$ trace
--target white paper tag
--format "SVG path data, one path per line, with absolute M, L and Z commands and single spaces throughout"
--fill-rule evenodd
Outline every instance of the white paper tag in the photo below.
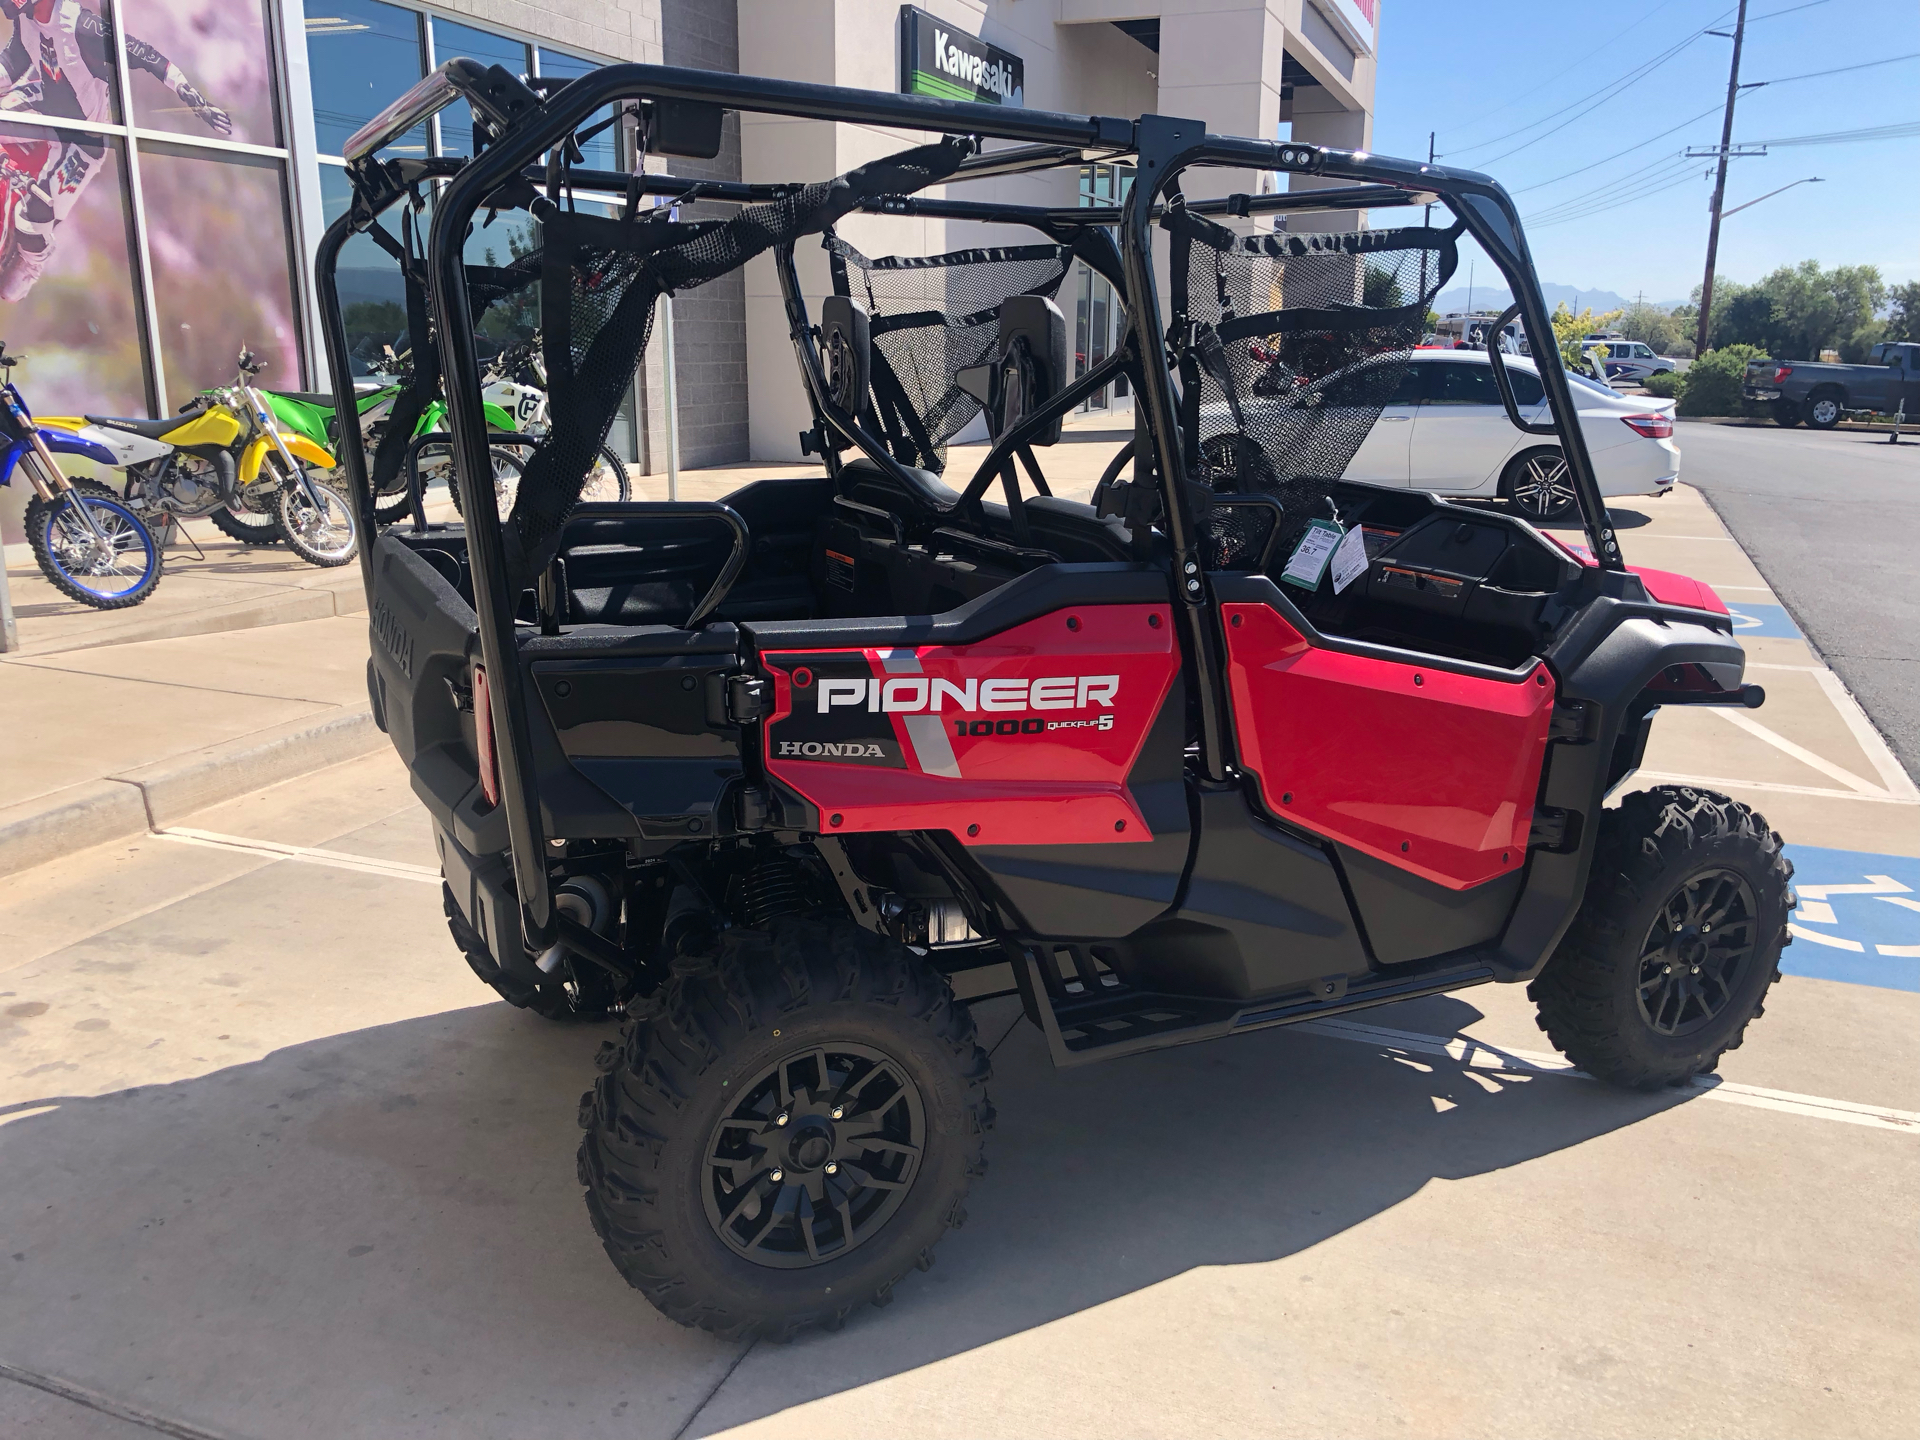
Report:
M 1308 590 L 1317 589 L 1331 557 L 1344 534 L 1343 527 L 1330 521 L 1316 519 L 1311 521 L 1282 573 L 1282 580 Z
M 1331 572 L 1335 594 L 1341 593 L 1354 581 L 1366 573 L 1370 561 L 1365 546 L 1363 529 L 1356 525 L 1344 535 L 1333 552 L 1331 559 Z

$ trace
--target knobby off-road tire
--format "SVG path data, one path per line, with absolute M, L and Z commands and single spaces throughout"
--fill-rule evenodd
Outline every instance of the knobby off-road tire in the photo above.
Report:
M 925 959 L 850 922 L 778 921 L 770 931 L 728 930 L 712 956 L 680 961 L 659 993 L 639 1007 L 621 1044 L 602 1047 L 600 1080 L 582 1097 L 579 1172 L 592 1222 L 616 1268 L 666 1316 L 723 1336 L 784 1338 L 816 1324 L 836 1329 L 859 1303 L 885 1304 L 909 1267 L 929 1268 L 935 1243 L 965 1219 L 964 1199 L 972 1179 L 984 1173 L 984 1134 L 992 1125 L 987 1055 L 976 1043 L 972 1017 Z
M 610 1017 L 619 1001 L 613 982 L 601 970 L 583 964 L 574 974 L 571 989 L 567 973 L 558 973 L 530 986 L 505 973 L 461 912 L 449 887 L 443 883 L 443 907 L 451 935 L 473 972 L 508 1003 L 555 1021 L 598 1021 Z
M 1759 1018 L 1788 936 L 1792 864 L 1782 853 L 1782 840 L 1754 810 L 1719 794 L 1685 787 L 1661 787 L 1629 795 L 1618 810 L 1603 813 L 1591 878 L 1580 910 L 1569 931 L 1528 992 L 1539 1008 L 1538 1022 L 1557 1049 L 1592 1076 L 1627 1087 L 1651 1091 L 1713 1070 L 1723 1052 L 1740 1046 L 1749 1021 Z

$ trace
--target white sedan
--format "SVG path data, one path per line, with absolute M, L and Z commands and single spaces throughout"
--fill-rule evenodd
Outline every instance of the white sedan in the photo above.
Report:
M 1502 498 L 1530 521 L 1555 520 L 1573 511 L 1574 497 L 1565 462 L 1553 437 L 1524 433 L 1509 422 L 1484 351 L 1414 351 L 1404 377 L 1344 472 L 1346 479 L 1435 491 L 1444 495 Z M 1681 454 L 1673 439 L 1673 402 L 1619 394 L 1583 376 L 1568 374 L 1577 412 L 1604 496 L 1664 495 L 1677 481 Z M 1523 420 L 1546 423 L 1551 417 L 1534 361 L 1509 355 L 1505 360 Z

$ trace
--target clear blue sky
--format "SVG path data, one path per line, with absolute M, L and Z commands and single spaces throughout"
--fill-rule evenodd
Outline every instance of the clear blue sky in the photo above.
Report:
M 1681 151 L 1718 144 L 1732 42 L 1694 31 L 1731 27 L 1735 0 L 1627 0 L 1611 5 L 1533 0 L 1383 0 L 1373 144 L 1377 153 L 1424 158 L 1432 129 L 1441 160 L 1492 174 L 1516 195 L 1542 280 L 1664 300 L 1683 298 L 1702 279 L 1711 160 L 1682 161 Z M 1813 257 L 1824 265 L 1874 263 L 1889 282 L 1920 279 L 1920 135 L 1861 143 L 1785 147 L 1731 163 L 1727 209 L 1805 176 L 1823 176 L 1725 220 L 1718 272 L 1749 283 L 1781 265 Z M 1750 0 L 1741 80 L 1771 81 L 1920 51 L 1920 2 L 1893 0 Z M 1735 143 L 1920 121 L 1920 59 L 1744 91 L 1736 110 Z M 1677 47 L 1677 52 L 1630 84 L 1583 106 L 1575 103 Z

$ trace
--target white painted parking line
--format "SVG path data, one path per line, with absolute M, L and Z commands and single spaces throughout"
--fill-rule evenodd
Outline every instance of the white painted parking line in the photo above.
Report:
M 435 885 L 442 884 L 442 873 L 436 868 L 316 848 L 286 845 L 275 842 L 203 831 L 186 827 L 168 827 L 154 832 L 158 838 L 186 844 L 247 853 L 274 860 L 287 860 Z
M 1493 1046 L 1468 1036 L 1444 1037 L 1366 1025 L 1339 1018 L 1296 1023 L 1291 1029 L 1326 1037 L 1452 1059 L 1472 1069 L 1555 1075 L 1585 1080 L 1593 1079 L 1559 1055 Z M 1878 1129 L 1920 1134 L 1920 1114 L 1724 1081 L 1715 1076 L 1696 1076 L 1690 1085 L 1698 1098 Z
M 1765 781 L 1761 781 L 1687 773 L 1640 770 L 1636 778 L 1649 781 L 1705 788 L 1734 788 L 1897 805 L 1920 805 L 1920 800 L 1891 795 L 1875 790 L 1866 792 Z

